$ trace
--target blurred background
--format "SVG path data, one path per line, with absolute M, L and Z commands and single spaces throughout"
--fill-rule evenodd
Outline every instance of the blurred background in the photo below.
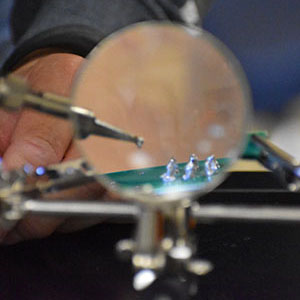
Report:
M 255 112 L 252 129 L 267 129 L 271 135 L 271 140 L 300 160 L 300 0 L 294 0 L 215 0 L 213 4 L 203 20 L 203 27 L 223 41 L 233 52 L 240 61 L 250 83 L 253 99 L 253 104 Z
M 250 129 L 268 130 L 271 135 L 271 140 L 294 156 L 300 159 L 300 0 L 214 0 L 196 0 L 203 13 L 199 21 L 205 29 L 213 34 L 226 44 L 239 60 L 245 72 L 250 84 L 253 98 L 254 116 Z M 9 17 L 13 0 L 0 0 L 0 63 L 1 65 L 13 48 L 10 38 Z M 194 0 L 188 0 L 182 11 L 185 16 L 194 22 L 198 17 Z
M 13 46 L 10 39 L 9 18 L 11 8 L 13 4 L 13 0 L 0 0 L 0 64 L 2 64 L 5 59 L 9 54 L 12 49 Z

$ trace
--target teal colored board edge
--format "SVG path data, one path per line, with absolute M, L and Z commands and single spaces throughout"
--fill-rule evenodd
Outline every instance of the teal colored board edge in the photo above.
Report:
M 186 181 L 182 181 L 181 177 L 185 172 L 184 168 L 185 168 L 186 163 L 182 163 L 178 164 L 179 174 L 178 179 L 170 183 L 164 184 L 160 176 L 166 171 L 166 165 L 151 168 L 137 169 L 133 170 L 110 173 L 104 175 L 112 181 L 117 183 L 123 187 L 126 188 L 142 185 L 146 183 L 151 184 L 153 188 L 157 190 L 163 186 L 166 187 L 177 186 L 180 182 L 180 185 L 192 185 L 206 182 L 210 180 L 205 174 L 200 172 L 199 176 Z M 218 159 L 221 169 L 230 161 L 226 158 Z M 199 167 L 204 170 L 205 160 L 199 162 Z
M 137 169 L 111 173 L 105 174 L 111 182 L 116 183 L 123 188 L 132 188 L 144 185 L 145 184 L 150 184 L 155 190 L 157 192 L 161 191 L 164 192 L 163 188 L 164 189 L 174 188 L 179 186 L 183 188 L 187 185 L 191 186 L 196 185 L 203 184 L 209 180 L 211 180 L 204 173 L 200 173 L 200 175 L 187 181 L 183 181 L 182 177 L 186 163 L 178 163 L 179 170 L 179 174 L 178 178 L 173 182 L 167 184 L 163 182 L 160 176 L 166 171 L 166 165 L 149 168 Z M 248 134 L 246 138 L 246 147 L 242 157 L 245 158 L 256 159 L 260 153 L 260 149 L 251 141 L 251 136 L 254 134 L 258 135 L 262 137 L 268 137 L 267 132 L 263 131 L 253 132 Z M 222 169 L 225 165 L 229 163 L 229 158 L 219 158 L 218 161 Z M 201 160 L 199 164 L 200 169 L 204 169 L 205 160 Z

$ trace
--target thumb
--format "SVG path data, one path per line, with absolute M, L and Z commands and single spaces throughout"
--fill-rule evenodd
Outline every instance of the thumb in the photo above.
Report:
M 70 143 L 72 138 L 72 131 L 70 126 L 67 121 L 60 120 L 54 117 L 37 113 L 36 111 L 25 110 L 22 113 L 18 121 L 9 146 L 3 156 L 4 167 L 8 169 L 19 168 L 28 163 L 36 167 L 40 165 L 47 165 L 60 162 L 64 156 L 64 154 Z

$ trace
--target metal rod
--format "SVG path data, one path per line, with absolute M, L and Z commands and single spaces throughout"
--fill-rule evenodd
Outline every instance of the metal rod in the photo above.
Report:
M 258 158 L 259 162 L 274 173 L 287 187 L 291 191 L 298 191 L 300 188 L 300 166 L 298 161 L 268 140 L 262 138 L 257 135 L 252 135 L 251 139 L 254 144 L 261 149 L 260 154 Z
M 136 219 L 140 214 L 140 207 L 134 204 L 118 202 L 76 201 L 54 200 L 56 201 L 34 200 L 28 200 L 23 203 L 22 210 L 26 213 L 45 215 L 53 215 L 89 217 L 97 216 L 102 217 L 122 218 L 131 219 Z M 222 205 L 192 205 L 191 214 L 197 221 L 205 221 L 209 220 L 216 221 L 221 220 L 254 222 L 265 221 L 269 221 L 280 222 L 278 221 L 300 222 L 300 208 L 298 207 L 289 208 L 283 207 L 262 206 Z
M 293 157 L 286 152 L 281 149 L 270 141 L 259 136 L 255 134 L 251 136 L 252 142 L 256 144 L 263 152 L 268 153 L 274 155 L 278 161 L 279 163 L 283 164 L 287 167 L 293 169 L 298 166 L 298 161 Z
M 298 207 L 288 208 L 284 207 L 260 206 L 248 206 L 210 205 L 197 205 L 192 207 L 192 214 L 194 218 L 198 221 L 205 220 L 211 220 L 216 221 L 220 220 L 241 221 L 253 222 L 268 221 L 279 221 L 300 222 L 300 208 Z
M 23 203 L 22 210 L 26 213 L 42 215 L 64 216 L 97 217 L 130 218 L 136 218 L 139 214 L 139 207 L 135 205 L 126 203 L 122 203 L 89 201 L 69 201 L 63 200 L 61 201 L 57 200 L 53 201 L 37 200 L 28 200 Z

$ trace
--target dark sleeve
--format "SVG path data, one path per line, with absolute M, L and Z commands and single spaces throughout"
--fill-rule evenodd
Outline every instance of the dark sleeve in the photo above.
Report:
M 16 0 L 14 6 L 11 16 L 12 35 L 16 46 L 13 52 L 4 64 L 2 72 L 6 73 L 25 56 L 35 50 L 43 48 L 56 47 L 63 49 L 82 56 L 86 56 L 97 43 L 111 33 L 127 25 L 142 21 L 151 20 L 162 20 L 181 21 L 179 12 L 179 8 L 184 4 L 185 0 L 25 0 Z

